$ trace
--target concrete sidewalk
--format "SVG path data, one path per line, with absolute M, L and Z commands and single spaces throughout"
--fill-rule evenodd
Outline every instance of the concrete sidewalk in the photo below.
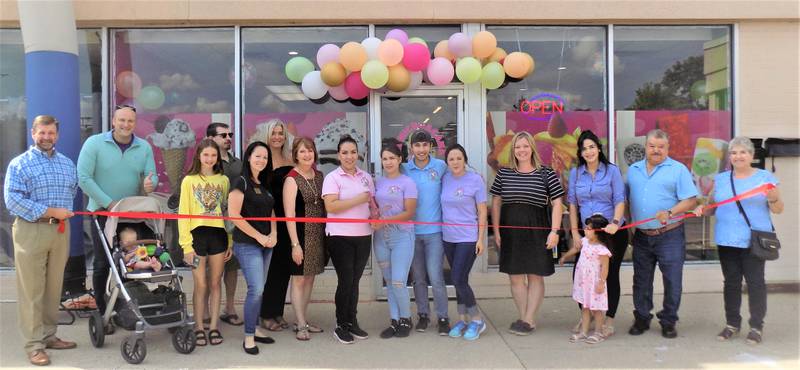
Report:
M 120 356 L 119 345 L 128 333 L 121 329 L 107 338 L 104 348 L 94 349 L 89 340 L 86 319 L 78 319 L 74 325 L 59 327 L 60 338 L 78 341 L 78 350 L 50 351 L 53 368 L 137 368 L 141 369 L 164 368 L 398 368 L 627 368 L 800 368 L 798 311 L 800 303 L 798 294 L 770 294 L 764 344 L 757 346 L 747 346 L 742 336 L 730 342 L 719 343 L 714 336 L 724 326 L 722 294 L 716 293 L 684 294 L 680 313 L 679 338 L 662 339 L 657 322 L 650 331 L 639 337 L 629 336 L 626 332 L 632 318 L 631 296 L 623 296 L 617 320 L 617 334 L 605 342 L 595 345 L 568 343 L 569 330 L 577 320 L 577 308 L 569 297 L 547 297 L 541 310 L 538 328 L 533 335 L 524 338 L 510 334 L 505 330 L 516 317 L 512 299 L 480 299 L 479 305 L 487 319 L 488 327 L 480 339 L 474 342 L 438 336 L 432 329 L 425 333 L 413 332 L 409 338 L 384 340 L 377 337 L 388 321 L 386 302 L 360 302 L 359 322 L 370 334 L 370 339 L 343 346 L 332 337 L 331 330 L 334 324 L 334 305 L 328 301 L 310 305 L 310 319 L 325 328 L 325 333 L 313 335 L 311 342 L 298 342 L 289 331 L 274 333 L 277 344 L 260 345 L 261 355 L 255 356 L 245 355 L 241 348 L 242 328 L 221 324 L 225 342 L 218 346 L 200 347 L 190 355 L 179 355 L 172 347 L 170 335 L 165 331 L 147 332 L 147 357 L 142 365 L 128 365 Z M 7 300 L 0 304 L 0 367 L 29 367 L 16 326 L 16 303 Z M 291 306 L 287 306 L 287 320 L 292 320 Z M 451 300 L 450 314 L 455 315 L 455 302 Z M 656 296 L 657 307 L 662 297 Z M 747 317 L 746 307 L 742 316 Z

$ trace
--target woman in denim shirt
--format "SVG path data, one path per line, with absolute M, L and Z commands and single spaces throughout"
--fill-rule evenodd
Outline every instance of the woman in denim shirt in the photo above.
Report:
M 577 220 L 585 220 L 596 214 L 601 214 L 611 222 L 604 228 L 606 232 L 613 235 L 611 244 L 609 248 L 612 253 L 607 280 L 608 297 L 609 301 L 604 335 L 609 336 L 614 333 L 613 320 L 619 303 L 620 293 L 619 270 L 628 245 L 628 235 L 627 231 L 616 232 L 622 226 L 625 207 L 625 186 L 619 168 L 609 162 L 602 150 L 602 145 L 598 137 L 591 131 L 587 130 L 581 133 L 578 140 L 578 156 L 579 165 L 570 171 L 568 190 L 569 211 L 572 228 L 572 248 L 581 249 L 581 234 L 579 229 L 585 226 Z

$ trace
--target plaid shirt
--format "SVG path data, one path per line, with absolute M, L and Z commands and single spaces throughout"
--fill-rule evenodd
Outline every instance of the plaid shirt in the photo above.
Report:
M 11 214 L 32 222 L 42 217 L 49 208 L 65 208 L 72 211 L 73 207 L 73 201 L 77 192 L 77 173 L 75 165 L 70 159 L 54 150 L 53 155 L 49 156 L 34 146 L 31 146 L 29 150 L 16 157 L 9 163 L 4 184 L 5 204 Z

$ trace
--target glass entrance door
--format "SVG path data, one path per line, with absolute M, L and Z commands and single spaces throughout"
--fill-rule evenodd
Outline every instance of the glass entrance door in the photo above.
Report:
M 447 146 L 461 142 L 463 137 L 463 92 L 459 90 L 437 90 L 435 91 L 416 91 L 399 95 L 382 95 L 378 97 L 377 115 L 375 119 L 379 122 L 371 137 L 374 142 L 379 140 L 380 145 L 371 145 L 374 173 L 379 177 L 382 172 L 380 161 L 380 148 L 386 145 L 396 145 L 400 147 L 406 161 L 412 156 L 411 152 L 410 141 L 411 134 L 419 130 L 426 130 L 433 139 L 431 156 L 444 160 L 444 152 Z M 386 291 L 382 273 L 377 262 L 373 261 L 373 276 L 375 281 L 378 298 L 386 298 Z M 454 290 L 451 283 L 449 266 L 445 258 L 443 267 L 449 295 L 454 297 Z M 409 290 L 414 277 L 409 275 Z

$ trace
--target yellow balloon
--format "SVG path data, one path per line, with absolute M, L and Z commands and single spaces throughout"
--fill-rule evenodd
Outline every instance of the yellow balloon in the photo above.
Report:
M 341 85 L 344 81 L 347 75 L 345 68 L 340 63 L 334 62 L 330 62 L 321 67 L 321 78 L 324 83 L 329 86 L 337 86 Z
M 411 80 L 411 76 L 407 69 L 401 64 L 397 64 L 388 68 L 389 70 L 389 78 L 386 86 L 390 91 L 398 92 L 405 91 L 410 85 Z
M 360 71 L 362 67 L 368 60 L 368 55 L 365 48 L 360 43 L 351 41 L 343 45 L 340 51 L 339 59 L 344 68 L 351 72 Z

